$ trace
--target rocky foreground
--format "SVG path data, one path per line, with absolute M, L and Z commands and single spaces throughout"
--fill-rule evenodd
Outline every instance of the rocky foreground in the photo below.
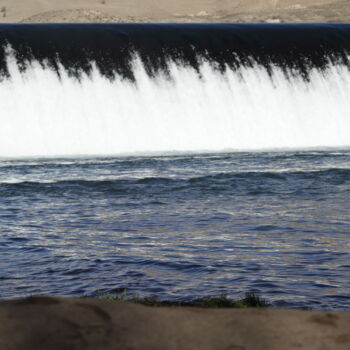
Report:
M 111 349 L 129 350 L 146 349 L 192 349 L 259 350 L 287 350 L 291 349 L 324 350 L 350 350 L 350 314 L 308 311 L 282 310 L 266 308 L 252 309 L 208 309 L 175 307 L 171 308 L 151 307 L 118 301 L 83 299 L 35 298 L 0 303 L 0 350 L 7 350 L 42 350 L 82 349 L 86 350 Z

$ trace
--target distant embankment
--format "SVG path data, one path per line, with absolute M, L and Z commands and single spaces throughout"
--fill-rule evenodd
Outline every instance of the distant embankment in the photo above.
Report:
M 48 0 L 44 1 L 38 0 L 2 0 L 0 10 L 0 22 L 30 22 L 34 23 L 71 22 L 207 22 L 269 22 L 273 23 L 286 22 L 350 22 L 350 9 L 349 2 L 345 0 L 233 0 L 228 1 L 206 0 L 183 0 L 175 1 L 165 0 L 158 2 L 151 0 L 78 0 L 72 1 L 64 0 L 58 1 Z

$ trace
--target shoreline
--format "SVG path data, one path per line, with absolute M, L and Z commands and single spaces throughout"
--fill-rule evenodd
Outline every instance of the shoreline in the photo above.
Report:
M 150 307 L 127 302 L 104 300 L 43 297 L 31 297 L 31 298 L 0 302 L 0 346 L 1 350 L 34 349 L 58 349 L 134 349 L 194 349 L 273 350 L 306 349 L 310 350 L 323 349 L 350 349 L 350 313 L 309 311 L 263 308 L 231 309 L 210 309 L 182 307 Z

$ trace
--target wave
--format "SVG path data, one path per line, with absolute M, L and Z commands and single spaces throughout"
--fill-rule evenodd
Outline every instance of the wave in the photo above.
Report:
M 25 189 L 26 188 L 65 188 L 86 188 L 107 189 L 120 186 L 120 188 L 129 188 L 136 187 L 140 185 L 145 187 L 150 186 L 168 186 L 181 184 L 185 184 L 189 186 L 212 184 L 227 184 L 237 182 L 254 182 L 255 180 L 268 181 L 283 181 L 291 179 L 304 179 L 323 180 L 327 181 L 331 179 L 335 181 L 339 179 L 346 181 L 350 180 L 350 168 L 329 168 L 327 169 L 290 169 L 271 171 L 229 171 L 217 173 L 209 175 L 180 177 L 166 177 L 160 176 L 138 177 L 134 178 L 130 177 L 106 177 L 102 176 L 97 178 L 70 178 L 34 180 L 15 178 L 5 179 L 0 181 L 0 189 L 19 188 Z

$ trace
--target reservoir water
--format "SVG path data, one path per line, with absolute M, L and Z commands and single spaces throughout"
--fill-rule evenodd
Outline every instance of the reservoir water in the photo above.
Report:
M 349 196 L 350 192 L 350 74 L 349 70 L 350 24 L 270 25 L 204 24 L 200 25 L 134 24 L 72 25 L 0 25 L 0 298 L 10 299 L 30 295 L 53 295 L 72 296 L 127 293 L 173 300 L 184 300 L 225 294 L 236 299 L 248 291 L 257 292 L 277 306 L 300 307 L 334 310 L 350 310 Z

